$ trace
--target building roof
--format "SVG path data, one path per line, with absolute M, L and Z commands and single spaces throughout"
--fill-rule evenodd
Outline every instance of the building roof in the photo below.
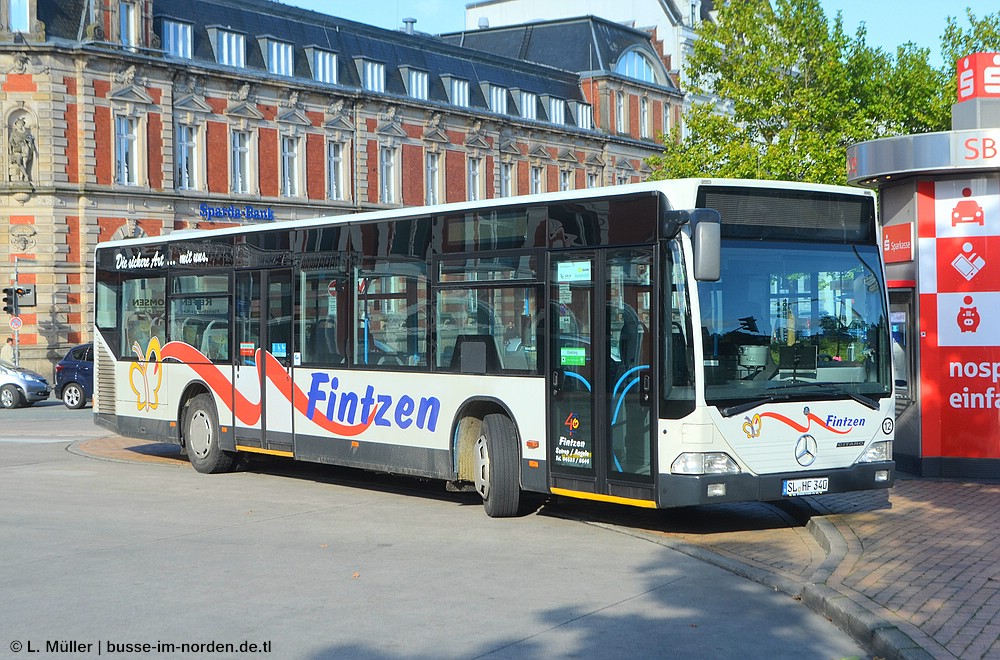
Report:
M 305 48 L 314 47 L 334 52 L 338 55 L 338 88 L 362 88 L 362 82 L 356 60 L 360 58 L 382 63 L 385 67 L 385 93 L 407 96 L 402 66 L 418 69 L 429 73 L 428 101 L 449 103 L 448 92 L 441 76 L 452 76 L 470 81 L 470 106 L 481 110 L 489 107 L 483 87 L 486 83 L 585 103 L 578 75 L 574 72 L 547 67 L 459 46 L 426 34 L 388 30 L 266 0 L 161 0 L 153 4 L 154 32 L 162 36 L 162 20 L 167 19 L 192 25 L 194 63 L 214 68 L 218 66 L 209 27 L 244 34 L 246 49 L 246 69 L 269 76 L 260 40 L 267 38 L 292 44 L 294 52 L 294 76 L 310 84 L 316 84 Z M 38 18 L 46 23 L 48 39 L 86 41 L 86 0 L 41 0 L 38 5 Z
M 677 91 L 650 42 L 650 35 L 644 31 L 593 16 L 571 18 L 481 29 L 441 35 L 441 39 L 453 44 L 512 59 L 527 61 L 579 73 L 598 72 L 613 73 L 619 60 L 628 52 L 637 51 L 657 70 L 657 85 Z

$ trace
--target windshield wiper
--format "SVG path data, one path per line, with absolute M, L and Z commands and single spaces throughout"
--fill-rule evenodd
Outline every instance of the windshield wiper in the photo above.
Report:
M 796 382 L 777 385 L 767 389 L 760 398 L 724 408 L 719 411 L 725 417 L 730 417 L 771 402 L 791 399 L 795 396 L 786 390 L 810 387 L 819 387 L 827 390 L 827 394 L 843 395 L 873 410 L 879 410 L 879 402 L 870 397 L 850 391 L 832 382 Z

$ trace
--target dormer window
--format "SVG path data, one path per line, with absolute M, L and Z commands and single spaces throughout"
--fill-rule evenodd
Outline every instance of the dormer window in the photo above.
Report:
M 406 81 L 406 87 L 408 95 L 414 99 L 427 100 L 429 91 L 429 77 L 427 72 L 407 67 L 401 67 Z
M 371 60 L 359 59 L 358 64 L 363 89 L 371 92 L 384 93 L 385 89 L 385 64 Z
M 134 50 L 139 45 L 138 40 L 139 29 L 138 28 L 138 8 L 134 2 L 121 2 L 119 5 L 119 40 L 124 47 Z
M 29 0 L 10 0 L 9 5 L 9 16 L 8 20 L 11 32 L 18 33 L 28 33 L 30 24 L 29 5 Z
M 469 83 L 466 79 L 455 78 L 449 75 L 443 75 L 442 78 L 445 84 L 449 94 L 449 99 L 451 104 L 459 107 L 469 107 L 470 103 L 470 88 Z
M 533 93 L 524 91 L 520 91 L 519 98 L 520 113 L 523 118 L 533 120 L 537 118 L 537 95 Z
M 246 64 L 245 38 L 243 34 L 209 26 L 208 30 L 212 38 L 212 42 L 215 49 L 216 60 L 219 64 L 243 68 Z
M 576 122 L 576 126 L 581 129 L 588 130 L 593 130 L 593 110 L 590 104 L 575 102 L 577 103 L 573 103 Z
M 332 52 L 316 48 L 306 48 L 312 70 L 314 80 L 324 83 L 334 84 L 338 84 L 338 61 L 337 54 Z
M 292 76 L 294 72 L 293 48 L 292 44 L 268 38 L 264 38 L 266 63 L 269 72 L 276 75 L 287 76 Z
M 493 112 L 499 114 L 507 114 L 507 88 L 495 85 L 489 85 L 489 109 Z
M 649 83 L 657 83 L 655 70 L 651 62 L 642 54 L 634 50 L 625 53 L 616 64 L 615 72 L 617 73 L 636 80 Z
M 191 59 L 193 50 L 192 28 L 191 24 L 165 19 L 162 24 L 163 47 L 165 52 L 169 55 L 180 58 Z
M 555 98 L 549 98 L 548 102 L 549 118 L 550 122 L 557 124 L 565 124 L 565 118 L 566 104 L 564 100 Z

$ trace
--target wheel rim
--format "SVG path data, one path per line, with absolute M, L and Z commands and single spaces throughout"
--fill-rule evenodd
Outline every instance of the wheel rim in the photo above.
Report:
M 204 458 L 208 455 L 212 442 L 212 434 L 211 421 L 208 415 L 202 410 L 197 410 L 191 417 L 189 425 L 187 442 L 189 451 L 193 453 L 200 458 Z
M 75 408 L 80 403 L 82 394 L 78 387 L 70 386 L 64 391 L 64 403 Z
M 477 440 L 475 446 L 475 474 L 474 481 L 476 490 L 484 500 L 488 499 L 490 492 L 490 458 L 485 434 L 481 434 Z
M 5 388 L 0 393 L 0 402 L 3 406 L 8 408 L 12 407 L 13 403 L 13 394 L 10 390 Z

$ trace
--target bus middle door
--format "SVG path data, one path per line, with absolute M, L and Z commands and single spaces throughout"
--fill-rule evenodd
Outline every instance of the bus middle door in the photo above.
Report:
M 291 367 L 292 345 L 292 279 L 290 269 L 239 271 L 236 277 L 236 341 L 238 348 L 234 381 L 236 402 L 235 433 L 237 447 L 242 450 L 292 456 L 293 393 Z
M 549 304 L 547 325 L 549 352 L 549 438 L 552 492 L 580 496 L 585 493 L 596 499 L 651 505 L 656 500 L 653 486 L 655 437 L 653 431 L 654 374 L 655 356 L 653 295 L 654 255 L 653 248 L 630 248 L 553 254 L 550 264 Z

